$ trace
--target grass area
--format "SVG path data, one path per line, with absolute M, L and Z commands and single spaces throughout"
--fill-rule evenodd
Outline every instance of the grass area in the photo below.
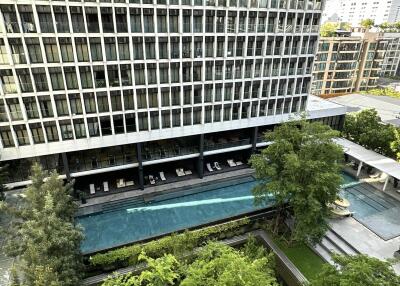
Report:
M 393 88 L 375 88 L 377 89 L 373 89 L 366 91 L 361 92 L 361 94 L 371 95 L 382 96 L 387 96 L 396 98 L 400 98 L 400 92 L 395 91 Z
M 322 270 L 322 267 L 326 262 L 311 250 L 307 245 L 303 244 L 299 244 L 291 246 L 290 247 L 285 243 L 276 238 L 271 235 L 271 236 L 276 244 L 286 255 L 292 262 L 303 274 L 309 281 L 314 279 Z

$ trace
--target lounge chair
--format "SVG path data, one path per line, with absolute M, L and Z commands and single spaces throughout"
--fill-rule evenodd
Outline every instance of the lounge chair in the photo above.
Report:
M 236 166 L 240 166 L 244 164 L 242 163 L 244 162 L 238 161 L 236 162 Z
M 236 165 L 236 163 L 232 160 L 234 159 L 230 159 L 228 160 L 227 161 L 228 165 L 231 167 L 235 167 Z
M 103 184 L 103 188 L 104 192 L 108 192 L 109 190 L 109 188 L 108 181 L 104 181 Z
M 154 185 L 156 182 L 153 176 L 154 175 L 149 175 L 149 180 L 151 185 Z
M 184 172 L 186 176 L 187 175 L 192 175 L 192 171 L 190 170 L 188 170 Z
M 214 168 L 218 170 L 222 170 L 222 169 L 219 164 L 218 162 L 214 162 Z
M 184 169 L 179 168 L 181 169 L 176 169 L 176 173 L 178 177 L 186 176 L 185 175 L 185 174 L 183 170 Z
M 132 180 L 130 181 L 126 181 L 125 186 L 133 186 L 134 185 L 134 181 Z
M 207 163 L 206 166 L 209 172 L 213 172 L 214 171 L 213 168 L 212 168 L 210 163 Z
M 95 188 L 94 184 L 90 184 L 89 186 L 90 190 L 90 194 L 95 194 Z
M 124 180 L 125 179 L 117 179 L 117 188 L 121 188 L 126 186 L 126 184 Z
M 165 176 L 164 172 L 159 172 L 160 176 L 160 178 L 162 181 L 166 181 L 167 180 Z

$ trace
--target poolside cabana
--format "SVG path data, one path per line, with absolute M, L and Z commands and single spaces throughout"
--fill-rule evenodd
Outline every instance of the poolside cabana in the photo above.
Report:
M 361 146 L 346 139 L 340 138 L 334 140 L 335 142 L 343 147 L 345 154 L 359 161 L 357 172 L 357 177 L 359 176 L 362 168 L 364 164 L 372 167 L 387 175 L 383 187 L 383 191 L 385 191 L 390 178 L 391 177 L 396 180 L 400 180 L 400 163 L 392 159 L 379 154 L 373 151 L 367 149 Z

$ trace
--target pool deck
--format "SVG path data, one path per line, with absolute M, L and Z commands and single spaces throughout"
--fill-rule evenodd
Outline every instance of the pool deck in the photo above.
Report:
M 202 179 L 198 178 L 175 182 L 169 184 L 165 184 L 158 186 L 149 187 L 144 190 L 134 190 L 120 193 L 110 194 L 106 196 L 90 198 L 88 199 L 86 204 L 80 204 L 79 206 L 78 215 L 80 216 L 90 214 L 98 211 L 101 204 L 132 198 L 149 197 L 165 192 L 186 187 L 191 187 L 194 185 L 208 183 L 220 180 L 232 178 L 236 177 L 240 177 L 254 174 L 254 170 L 247 168 L 206 176 Z

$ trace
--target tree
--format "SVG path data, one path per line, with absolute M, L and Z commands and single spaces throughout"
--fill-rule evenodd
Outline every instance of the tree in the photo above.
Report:
M 159 286 L 176 285 L 175 283 L 179 280 L 180 276 L 180 264 L 174 256 L 170 254 L 165 254 L 163 257 L 156 259 L 151 258 L 142 253 L 138 259 L 147 263 L 147 269 L 142 272 L 138 277 L 132 274 L 124 275 L 118 275 L 115 277 L 111 277 L 106 280 L 101 286 L 140 286 L 144 285 L 149 286 Z
M 272 265 L 272 256 L 265 256 L 258 259 L 252 260 L 236 250 L 228 246 L 213 242 L 209 244 L 201 250 L 196 260 L 187 268 L 186 278 L 182 281 L 181 286 L 223 286 L 227 285 L 244 286 L 278 286 Z
M 368 19 L 363 19 L 360 23 L 360 25 L 364 28 L 368 30 L 368 29 L 372 28 L 375 24 L 374 20 L 372 19 L 370 19 L 366 18 Z
M 394 151 L 391 147 L 391 142 L 395 141 L 395 128 L 391 125 L 383 124 L 380 117 L 375 109 L 366 109 L 358 112 L 347 114 L 343 132 L 343 134 L 346 138 L 359 144 L 366 148 L 390 157 L 395 157 Z
M 20 270 L 24 279 L 22 284 L 28 286 L 39 286 L 43 285 L 58 286 L 72 286 L 79 285 L 81 268 L 80 242 L 83 238 L 82 229 L 74 224 L 74 216 L 77 206 L 71 197 L 72 189 L 72 184 L 65 185 L 56 172 L 50 174 L 42 170 L 41 166 L 37 164 L 32 167 L 31 185 L 24 191 L 25 197 L 19 207 L 3 204 L 2 207 L 8 214 L 12 215 L 13 219 L 5 230 L 7 236 L 5 250 L 8 256 L 20 258 Z
M 259 154 L 251 156 L 250 163 L 255 170 L 260 183 L 253 189 L 256 204 L 261 204 L 270 200 L 270 195 L 274 197 L 277 210 L 273 230 L 276 234 L 288 216 L 285 210 L 286 205 L 291 214 L 292 228 L 290 242 L 297 241 L 316 243 L 321 239 L 327 230 L 327 224 L 326 219 L 329 215 L 329 209 L 327 205 L 334 202 L 338 197 L 338 192 L 342 181 L 341 172 L 342 168 L 343 152 L 342 148 L 333 142 L 333 138 L 338 136 L 339 132 L 333 130 L 328 126 L 318 122 L 311 123 L 304 120 L 285 123 L 275 128 L 273 132 L 265 133 L 265 139 L 273 143 Z
M 326 22 L 328 23 L 323 24 L 321 27 L 320 31 L 320 35 L 323 37 L 330 37 L 334 36 L 336 31 L 339 27 L 338 23 Z
M 351 31 L 351 27 L 352 28 L 350 23 L 346 22 L 341 22 L 340 25 L 340 29 L 346 31 Z
M 314 281 L 312 281 L 311 286 L 374 286 L 378 285 L 383 286 L 393 286 L 400 285 L 400 277 L 396 275 L 391 266 L 388 262 L 383 262 L 378 259 L 366 256 L 367 255 L 359 255 L 355 256 L 334 256 L 333 259 L 339 267 L 337 267 L 327 264 L 324 266 L 323 270 Z
M 400 130 L 399 128 L 395 128 L 394 131 L 394 135 L 395 139 L 392 141 L 390 146 L 392 150 L 395 154 L 398 161 L 400 161 Z
M 393 26 L 393 25 L 387 22 L 385 22 L 381 24 L 380 23 L 379 27 L 381 30 L 386 31 L 394 27 Z

